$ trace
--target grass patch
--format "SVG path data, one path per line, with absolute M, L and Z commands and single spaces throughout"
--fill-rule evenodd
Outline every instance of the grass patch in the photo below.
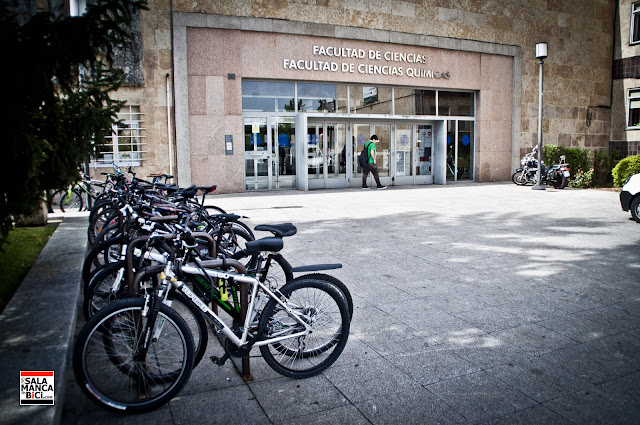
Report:
M 57 227 L 57 223 L 39 227 L 21 227 L 12 229 L 8 236 L 7 242 L 4 246 L 4 252 L 0 252 L 0 314 L 3 310 L 22 281 Z

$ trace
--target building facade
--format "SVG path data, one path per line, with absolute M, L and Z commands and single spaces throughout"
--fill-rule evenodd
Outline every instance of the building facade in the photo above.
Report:
M 640 154 L 640 23 L 640 1 L 620 0 L 618 7 L 618 12 L 616 16 L 616 22 L 612 92 L 611 129 L 610 148 L 618 150 L 622 157 Z
M 536 42 L 549 43 L 544 69 L 543 143 L 605 151 L 623 145 L 632 154 L 635 129 L 635 76 L 612 73 L 621 60 L 625 71 L 635 56 L 635 40 L 624 44 L 622 34 L 631 31 L 635 2 L 604 0 L 463 0 L 284 0 L 280 1 L 234 0 L 199 2 L 180 0 L 149 0 L 149 10 L 140 12 L 139 21 L 142 81 L 120 90 L 116 96 L 128 102 L 124 128 L 114 130 L 114 144 L 103 151 L 92 166 L 99 167 L 114 161 L 139 167 L 139 175 L 162 172 L 175 175 L 179 184 L 217 184 L 221 193 L 259 190 L 358 187 L 362 180 L 356 157 L 372 133 L 378 135 L 377 159 L 383 184 L 441 184 L 463 180 L 508 181 L 522 154 L 537 143 L 539 62 L 535 57 Z

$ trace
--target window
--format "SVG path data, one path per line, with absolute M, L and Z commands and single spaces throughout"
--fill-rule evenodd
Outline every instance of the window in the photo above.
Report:
M 385 87 L 361 85 L 350 85 L 350 97 L 349 106 L 351 114 L 392 114 L 392 87 Z
M 436 115 L 436 91 L 434 90 L 408 89 L 402 88 L 394 88 L 395 106 L 394 114 L 399 115 Z
M 294 112 L 295 108 L 294 97 L 294 83 L 284 82 L 243 81 L 242 86 L 242 97 L 243 111 L 247 112 Z
M 136 166 L 141 165 L 142 153 L 141 147 L 144 143 L 142 141 L 142 129 L 142 116 L 139 106 L 125 106 L 120 111 L 117 116 L 120 122 L 112 127 L 112 135 L 107 138 L 111 141 L 97 149 L 96 159 L 93 165 L 110 165 L 114 163 L 121 166 Z
M 628 104 L 627 119 L 627 127 L 632 127 L 640 129 L 640 89 L 631 89 L 628 93 L 627 106 Z
M 336 89 L 335 85 L 329 84 L 305 83 L 298 83 L 298 110 L 301 112 L 335 112 L 336 108 Z
M 86 0 L 70 0 L 69 3 L 69 15 L 73 17 L 74 16 L 80 16 L 87 12 L 86 11 L 87 4 Z
M 636 2 L 632 4 L 631 20 L 630 35 L 630 43 L 635 44 L 640 42 L 640 2 Z
M 456 92 L 438 91 L 438 115 L 443 116 L 463 116 L 470 117 L 474 116 L 474 94 L 467 92 Z

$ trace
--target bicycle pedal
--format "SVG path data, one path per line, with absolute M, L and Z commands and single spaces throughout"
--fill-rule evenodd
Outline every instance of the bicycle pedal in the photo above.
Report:
M 228 353 L 224 353 L 226 354 L 221 357 L 213 356 L 209 357 L 211 361 L 219 366 L 222 366 L 230 357 Z

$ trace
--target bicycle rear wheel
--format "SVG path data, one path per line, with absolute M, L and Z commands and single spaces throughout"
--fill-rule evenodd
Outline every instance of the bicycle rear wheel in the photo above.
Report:
M 344 349 L 347 342 L 350 326 L 350 319 L 347 302 L 339 289 L 327 281 L 303 277 L 290 282 L 279 291 L 287 298 L 287 305 L 311 327 L 311 332 L 304 336 L 295 337 L 259 347 L 267 364 L 280 374 L 294 378 L 307 378 L 319 374 L 336 361 Z M 272 298 L 262 310 L 259 326 L 265 333 L 265 339 L 287 336 L 304 331 L 304 327 Z
M 194 349 L 190 331 L 182 318 L 175 311 L 161 304 L 155 323 L 154 334 L 146 355 L 142 358 L 137 358 L 136 354 L 143 339 L 145 318 L 141 313 L 144 307 L 144 300 L 140 298 L 117 301 L 100 310 L 81 330 L 74 345 L 73 367 L 76 379 L 80 387 L 89 398 L 103 407 L 121 412 L 136 413 L 152 410 L 167 402 L 179 392 L 188 380 L 192 370 Z

